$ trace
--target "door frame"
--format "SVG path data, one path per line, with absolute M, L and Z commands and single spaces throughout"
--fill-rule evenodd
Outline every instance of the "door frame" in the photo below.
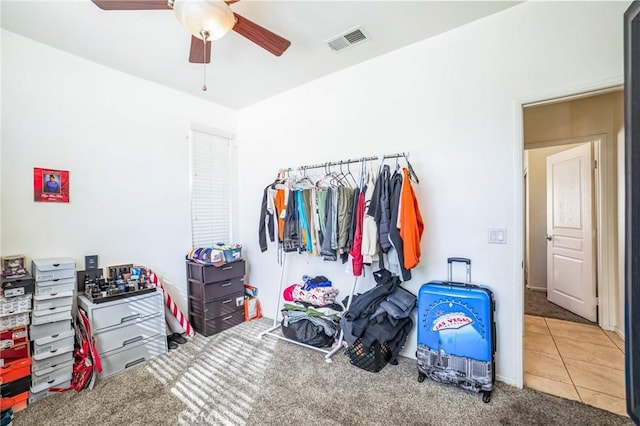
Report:
M 524 147 L 523 110 L 525 106 L 575 99 L 623 89 L 624 77 L 621 75 L 616 77 L 609 79 L 569 88 L 565 90 L 534 94 L 526 97 L 514 98 L 512 102 L 514 141 L 516 145 L 514 151 L 514 172 L 513 176 L 514 196 L 513 216 L 514 230 L 514 259 L 512 267 L 515 287 L 512 301 L 514 309 L 514 341 L 516 350 L 515 359 L 515 385 L 522 388 L 524 380 L 524 272 L 524 190 L 523 179 L 524 167 L 523 163 Z
M 587 136 L 531 143 L 527 144 L 522 148 L 526 150 L 556 146 L 584 143 L 592 143 L 593 158 L 596 162 L 597 166 L 593 172 L 594 183 L 592 189 L 595 232 L 595 250 L 597 305 L 598 305 L 597 320 L 600 327 L 607 330 L 613 330 L 616 319 L 616 301 L 610 289 L 617 284 L 616 276 L 618 261 L 610 246 L 617 246 L 618 233 L 610 217 L 618 215 L 609 208 L 614 201 L 617 209 L 617 192 L 602 190 L 609 184 L 613 185 L 616 175 L 606 174 L 610 172 L 606 158 L 607 145 L 613 142 L 607 140 L 607 134 L 596 134 Z M 616 240 L 612 242 L 610 236 Z

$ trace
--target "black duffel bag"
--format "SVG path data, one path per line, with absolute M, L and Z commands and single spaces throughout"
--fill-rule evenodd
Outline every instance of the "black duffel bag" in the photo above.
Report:
M 286 313 L 281 323 L 282 333 L 286 338 L 315 347 L 322 348 L 331 347 L 334 340 L 334 336 L 328 336 L 321 325 L 316 324 L 309 320 L 305 319 L 300 319 L 294 322 L 289 322 Z

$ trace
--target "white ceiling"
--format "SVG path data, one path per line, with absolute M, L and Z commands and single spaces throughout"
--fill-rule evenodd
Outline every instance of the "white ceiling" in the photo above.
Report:
M 280 57 L 275 57 L 233 31 L 213 43 L 212 62 L 206 67 L 208 91 L 202 92 L 203 65 L 188 63 L 190 36 L 170 10 L 154 11 L 102 11 L 89 0 L 0 0 L 1 27 L 7 30 L 120 71 L 235 109 L 239 109 L 322 76 L 484 17 L 520 3 L 515 1 L 266 1 L 243 0 L 231 6 L 234 11 L 291 41 L 291 47 Z M 337 53 L 326 45 L 326 41 L 360 25 L 371 39 Z

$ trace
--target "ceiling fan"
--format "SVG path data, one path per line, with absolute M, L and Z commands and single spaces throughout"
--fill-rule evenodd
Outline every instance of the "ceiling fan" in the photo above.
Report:
M 152 10 L 173 9 L 178 19 L 192 33 L 189 62 L 194 63 L 209 63 L 211 58 L 211 41 L 220 38 L 231 29 L 276 56 L 281 56 L 292 43 L 288 40 L 233 12 L 229 5 L 238 2 L 240 0 L 90 0 L 102 10 Z

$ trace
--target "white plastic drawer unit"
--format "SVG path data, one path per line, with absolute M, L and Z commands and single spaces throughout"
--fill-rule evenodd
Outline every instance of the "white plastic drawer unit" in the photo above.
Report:
M 42 311 L 64 306 L 73 306 L 73 291 L 65 291 L 63 292 L 59 292 L 55 294 L 50 294 L 38 295 L 34 296 L 33 311 Z
M 60 307 L 52 308 L 45 310 L 37 311 L 33 311 L 32 316 L 32 323 L 35 325 L 39 325 L 49 323 L 56 322 L 69 319 L 72 319 L 72 313 L 71 315 L 72 306 L 62 306 Z
M 29 393 L 29 397 L 28 401 L 30 405 L 31 404 L 41 400 L 47 397 L 55 394 L 59 394 L 59 392 L 50 391 L 50 387 L 55 386 L 62 389 L 68 389 L 71 385 L 71 378 L 67 379 L 69 380 L 63 382 L 52 384 L 48 387 L 43 388 L 45 389 L 37 392 L 34 392 L 32 387 Z M 41 389 L 44 387 L 41 385 L 35 388 L 37 390 Z
M 33 341 L 44 337 L 51 336 L 55 335 L 68 330 L 72 329 L 70 318 L 60 321 L 47 323 L 43 324 L 33 325 L 30 326 L 29 338 Z
M 58 279 L 71 278 L 75 278 L 75 263 L 73 259 L 67 258 L 46 258 L 44 259 L 36 259 L 32 260 L 32 275 L 37 282 L 42 281 L 50 281 Z
M 163 300 L 161 292 L 157 291 L 125 299 L 121 299 L 122 303 L 113 304 L 108 303 L 103 306 L 98 305 L 92 311 L 92 326 L 94 335 L 98 334 L 101 330 L 111 327 L 131 324 L 136 321 L 154 316 L 164 310 Z
M 38 371 L 32 373 L 31 380 L 31 384 L 32 388 L 34 388 L 44 384 L 53 383 L 57 380 L 60 380 L 61 377 L 68 379 L 71 375 L 73 371 L 73 360 L 70 360 L 54 368 L 50 368 Z
M 130 347 L 119 349 L 101 355 L 100 358 L 103 370 L 99 375 L 100 378 L 104 378 L 144 363 L 144 362 L 162 354 L 166 352 L 167 339 L 164 334 L 159 334 L 153 337 L 133 343 Z
M 38 296 L 43 295 L 56 296 L 61 293 L 69 292 L 69 291 L 73 292 L 75 285 L 75 278 L 60 278 L 62 279 L 57 279 L 39 282 L 35 282 L 35 295 Z
M 36 372 L 48 369 L 55 369 L 59 366 L 74 359 L 73 352 L 73 347 L 66 348 L 63 348 L 54 353 L 52 352 L 47 352 L 35 355 L 32 356 L 32 362 L 31 371 Z
M 98 338 L 96 338 L 95 343 L 98 354 L 102 354 L 117 349 L 129 347 L 138 342 L 152 337 L 165 329 L 165 325 L 164 318 L 160 312 L 151 318 L 145 319 L 137 319 L 118 327 L 111 328 L 100 333 Z
M 60 353 L 65 352 L 68 347 L 73 349 L 75 340 L 75 330 L 67 330 L 56 334 L 34 340 L 33 351 L 33 356 L 46 353 L 57 354 L 59 350 Z
M 57 375 L 56 375 L 47 382 L 41 383 L 35 386 L 32 385 L 30 389 L 30 394 L 36 394 L 47 390 L 53 387 L 64 387 L 59 385 L 61 384 L 70 381 L 72 377 L 72 368 L 68 369 L 63 369 L 59 371 Z

